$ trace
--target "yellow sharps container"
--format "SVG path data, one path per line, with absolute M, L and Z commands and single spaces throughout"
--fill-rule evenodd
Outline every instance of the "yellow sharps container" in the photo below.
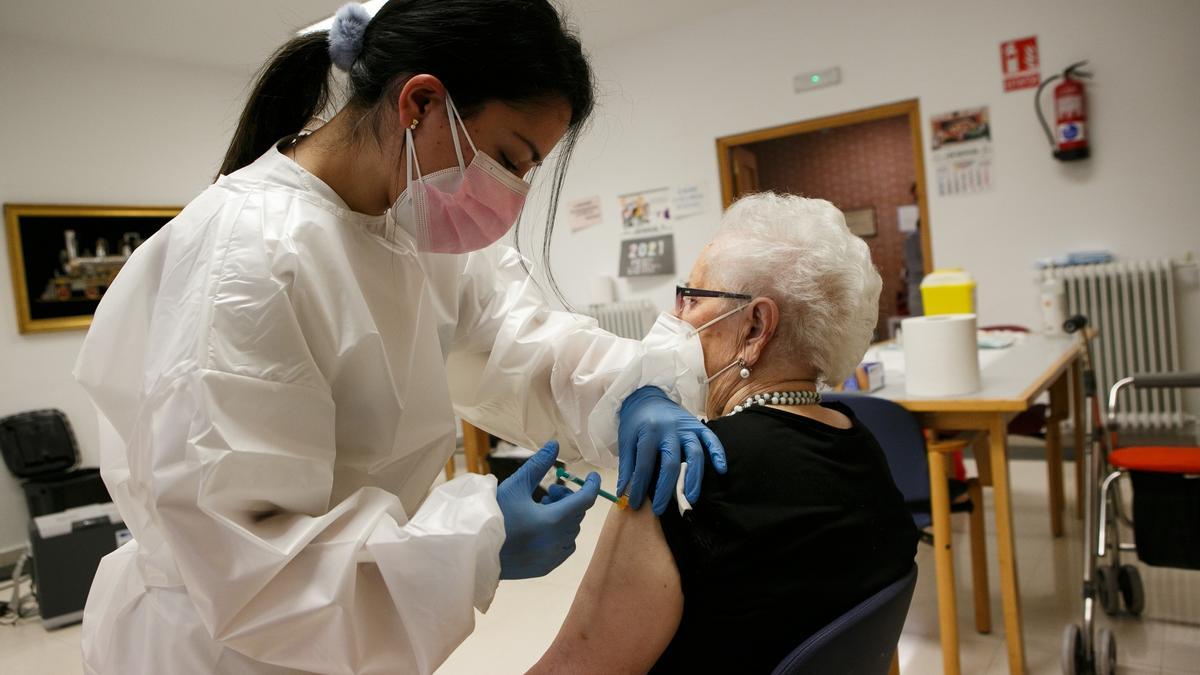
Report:
M 923 305 L 925 315 L 956 314 L 975 314 L 975 299 L 976 283 L 968 272 L 960 268 L 947 269 L 937 270 L 925 276 L 920 285 Z

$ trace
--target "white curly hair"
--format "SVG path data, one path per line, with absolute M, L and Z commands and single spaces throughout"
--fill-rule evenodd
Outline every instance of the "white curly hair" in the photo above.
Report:
M 848 230 L 843 213 L 828 201 L 767 192 L 739 198 L 724 214 L 708 259 L 709 274 L 716 277 L 728 290 L 771 298 L 780 306 L 780 324 L 774 340 L 777 357 L 794 358 L 811 365 L 817 372 L 818 381 L 831 385 L 839 383 L 852 373 L 870 344 L 878 318 L 878 301 L 882 285 L 881 277 L 872 262 L 867 244 Z

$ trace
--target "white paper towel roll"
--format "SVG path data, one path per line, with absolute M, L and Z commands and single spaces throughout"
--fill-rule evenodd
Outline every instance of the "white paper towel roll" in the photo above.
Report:
M 908 395 L 935 397 L 960 395 L 975 392 L 981 388 L 976 332 L 976 317 L 972 314 L 951 314 L 908 318 L 902 321 L 902 336 L 905 358 L 905 384 Z

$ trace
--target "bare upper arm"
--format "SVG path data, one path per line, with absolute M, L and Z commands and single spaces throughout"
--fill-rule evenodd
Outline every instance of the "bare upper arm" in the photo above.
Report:
M 682 615 L 683 599 L 678 571 L 657 519 L 649 507 L 636 511 L 611 508 L 596 549 L 565 621 L 549 650 L 530 672 L 539 673 L 645 672 L 655 663 L 676 632 Z

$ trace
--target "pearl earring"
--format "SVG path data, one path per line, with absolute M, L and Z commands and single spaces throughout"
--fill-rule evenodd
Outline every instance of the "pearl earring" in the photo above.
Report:
M 742 359 L 742 367 L 739 372 L 739 376 L 743 379 L 748 379 L 751 373 L 750 369 L 745 365 L 745 361 Z
M 411 121 L 410 128 L 410 129 L 415 130 L 419 124 L 420 120 L 415 118 Z

